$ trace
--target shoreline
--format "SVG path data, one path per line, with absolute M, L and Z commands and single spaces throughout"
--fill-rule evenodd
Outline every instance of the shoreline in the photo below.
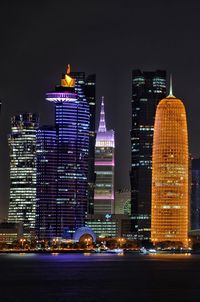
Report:
M 32 254 L 30 253 L 41 254 L 45 254 L 60 253 L 64 254 L 71 253 L 76 253 L 74 254 L 81 253 L 89 253 L 87 252 L 92 253 L 93 251 L 91 250 L 0 250 L 0 254 L 6 254 L 19 253 Z
M 45 254 L 49 255 L 52 254 L 82 254 L 86 253 L 97 254 L 113 254 L 117 255 L 119 253 L 113 253 L 107 252 L 109 253 L 103 252 L 96 252 L 93 250 L 84 249 L 76 250 L 63 250 L 57 249 L 55 250 L 0 250 L 0 254 Z M 154 253 L 142 253 L 138 251 L 124 251 L 123 254 L 126 255 L 143 255 L 141 256 L 150 255 L 182 255 L 188 254 L 193 255 L 200 255 L 200 250 L 194 250 L 189 252 L 179 251 L 162 251 Z

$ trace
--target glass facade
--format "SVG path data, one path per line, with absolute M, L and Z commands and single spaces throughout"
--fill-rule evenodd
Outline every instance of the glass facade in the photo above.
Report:
M 139 70 L 132 70 L 132 118 L 131 141 L 131 170 L 130 174 L 131 186 L 131 206 L 132 228 L 135 238 L 141 240 L 146 239 L 146 240 L 150 239 L 151 213 L 151 193 L 152 171 L 152 150 L 155 112 L 157 104 L 166 94 L 166 71 L 158 70 L 154 72 L 143 72 Z
M 200 229 L 200 158 L 193 158 L 191 161 L 192 176 L 191 187 L 191 229 L 193 230 Z
M 58 232 L 57 227 L 57 205 L 55 201 L 56 200 L 57 192 L 57 137 L 55 128 L 50 126 L 44 126 L 37 130 L 37 191 L 36 214 L 36 232 L 39 238 L 43 239 L 56 237 Z
M 114 138 L 114 130 L 106 130 L 105 118 L 104 105 L 104 101 L 102 97 L 100 118 L 99 127 L 97 133 L 96 139 L 95 154 L 95 165 L 96 181 L 95 185 L 94 206 L 94 214 L 99 214 L 114 213 L 114 169 L 115 165 L 114 154 L 115 143 Z
M 88 220 L 87 218 L 86 225 L 88 226 L 93 230 L 97 237 L 123 237 L 130 238 L 130 233 L 131 229 L 130 224 L 130 217 L 126 215 L 114 214 L 115 215 L 109 214 L 102 215 L 100 214 L 96 214 L 92 215 L 88 215 Z
M 165 241 L 170 241 L 180 243 L 187 247 L 188 243 L 189 213 L 188 188 L 188 139 L 187 124 L 185 108 L 182 101 L 171 95 L 160 101 L 156 111 L 153 146 L 152 182 L 152 210 L 151 233 L 151 238 L 154 244 Z
M 94 196 L 95 176 L 94 170 L 95 152 L 95 141 L 96 137 L 95 128 L 95 122 L 96 100 L 96 75 L 94 74 L 88 75 L 87 78 L 84 72 L 70 72 L 70 76 L 74 79 L 75 79 L 75 91 L 80 99 L 88 102 L 90 111 L 90 116 L 89 139 L 89 159 L 88 182 L 88 213 L 91 214 L 94 212 Z
M 10 198 L 8 218 L 8 222 L 19 223 L 17 222 L 22 222 L 26 233 L 35 228 L 36 194 L 36 131 L 39 125 L 39 118 L 37 114 L 27 113 L 12 116 L 11 123 L 11 133 L 8 140 L 9 142 L 10 166 Z
M 39 224 L 37 226 L 37 230 L 38 236 L 43 237 L 42 233 L 50 234 L 48 238 L 59 237 L 70 238 L 75 231 L 80 227 L 84 226 L 87 212 L 88 178 L 89 135 L 90 117 L 89 104 L 85 99 L 79 98 L 75 91 L 75 80 L 70 77 L 68 72 L 61 81 L 61 86 L 56 86 L 55 91 L 46 94 L 46 99 L 54 104 L 55 108 L 55 130 L 52 130 L 51 135 L 52 139 L 50 145 L 52 142 L 52 147 L 46 146 L 49 150 L 54 150 L 54 142 L 55 144 L 55 161 L 52 153 L 52 161 L 47 162 L 48 170 L 38 168 L 41 173 L 39 177 L 43 183 L 48 183 L 49 174 L 52 170 L 53 184 L 53 193 L 55 189 L 55 197 L 49 191 L 49 199 L 53 205 L 45 212 L 40 212 L 40 208 L 46 201 L 44 200 L 45 196 L 38 187 L 37 194 L 37 212 Z M 47 136 L 47 130 L 43 130 L 45 138 Z M 41 144 L 38 133 L 38 144 Z M 44 231 L 45 227 L 52 231 Z M 53 212 L 56 208 L 56 214 Z M 40 215 L 46 216 L 41 218 Z
M 108 237 L 117 237 L 118 235 L 118 226 L 117 221 L 113 221 L 115 220 L 96 218 L 98 219 L 95 219 L 87 221 L 87 226 L 91 228 L 93 230 L 97 237 L 103 237 L 101 238 Z

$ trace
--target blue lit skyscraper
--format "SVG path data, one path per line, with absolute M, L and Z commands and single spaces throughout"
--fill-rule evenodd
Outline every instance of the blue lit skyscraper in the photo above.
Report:
M 37 191 L 36 214 L 36 232 L 39 238 L 43 239 L 48 238 L 56 237 L 57 231 L 57 210 L 56 206 L 57 186 L 57 181 L 56 183 L 57 175 L 57 140 L 56 131 L 54 127 L 48 126 L 44 126 L 37 130 Z
M 90 112 L 90 116 L 89 139 L 89 157 L 88 184 L 88 213 L 91 214 L 94 212 L 94 197 L 95 175 L 94 171 L 95 153 L 95 140 L 96 136 L 95 129 L 95 122 L 96 100 L 96 76 L 97 75 L 93 74 L 87 76 L 86 77 L 85 72 L 70 72 L 70 76 L 75 80 L 75 91 L 80 99 L 83 101 L 87 101 L 89 105 Z
M 67 237 L 80 227 L 84 226 L 87 212 L 88 174 L 89 135 L 89 126 L 90 122 L 89 105 L 87 101 L 78 97 L 75 91 L 75 81 L 69 76 L 70 71 L 69 68 L 67 74 L 63 76 L 60 86 L 56 86 L 54 91 L 46 94 L 46 99 L 54 104 L 55 108 L 55 129 L 40 129 L 37 136 L 38 140 L 38 152 L 38 178 L 37 199 L 37 233 L 40 238 L 49 237 L 47 238 L 58 237 Z M 52 191 L 46 187 L 47 194 L 43 194 L 45 187 L 49 185 L 49 180 L 51 183 Z M 41 210 L 46 202 L 46 209 Z M 41 141 L 47 140 L 46 145 Z M 51 172 L 51 180 L 48 179 Z M 43 152 L 44 158 L 40 157 Z M 45 170 L 41 166 L 46 166 Z M 48 203 L 48 194 L 50 202 Z
M 14 115 L 11 120 L 11 133 L 9 137 L 10 163 L 10 198 L 8 218 L 8 222 L 23 222 L 24 230 L 26 234 L 33 230 L 35 226 L 36 193 L 36 131 L 39 125 L 39 118 L 37 114 L 27 113 Z

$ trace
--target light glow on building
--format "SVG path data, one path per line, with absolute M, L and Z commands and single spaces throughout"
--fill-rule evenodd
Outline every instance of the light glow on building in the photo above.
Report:
M 77 229 L 85 225 L 85 219 L 87 212 L 88 178 L 89 137 L 90 115 L 89 104 L 85 98 L 81 98 L 75 91 L 75 81 L 69 74 L 70 70 L 68 65 L 67 75 L 63 75 L 61 82 L 61 86 L 56 86 L 54 92 L 47 92 L 46 99 L 54 104 L 55 112 L 55 127 L 40 128 L 37 134 L 38 154 L 38 161 L 37 165 L 38 171 L 37 180 L 38 184 L 37 189 L 37 234 L 40 239 L 59 237 L 70 238 Z
M 89 148 L 88 169 L 89 167 L 88 176 L 88 208 L 87 212 L 91 214 L 94 212 L 94 197 L 95 175 L 94 171 L 95 153 L 95 141 L 96 137 L 95 126 L 96 104 L 96 76 L 95 74 L 91 74 L 86 76 L 85 72 L 79 72 L 70 72 L 70 76 L 74 79 L 75 79 L 75 91 L 77 94 L 79 99 L 88 102 L 89 106 L 90 114 L 89 140 Z
M 26 232 L 28 232 L 35 227 L 36 194 L 36 131 L 39 125 L 39 118 L 37 114 L 27 113 L 12 116 L 11 123 L 11 133 L 9 137 L 10 161 L 10 198 L 8 218 L 8 222 L 17 223 L 22 222 Z
M 152 210 L 151 233 L 151 239 L 155 244 L 161 242 L 168 241 L 180 243 L 181 242 L 186 247 L 188 243 L 189 211 L 188 190 L 188 136 L 186 114 L 184 105 L 181 100 L 175 97 L 171 94 L 167 97 L 159 102 L 156 112 L 153 143 L 152 182 Z
M 114 131 L 106 129 L 105 117 L 104 104 L 104 98 L 102 98 L 99 127 L 97 132 L 95 150 L 95 167 L 96 179 L 94 199 L 94 213 L 99 214 L 114 213 L 114 169 L 115 165 L 114 154 L 115 143 L 114 136 Z

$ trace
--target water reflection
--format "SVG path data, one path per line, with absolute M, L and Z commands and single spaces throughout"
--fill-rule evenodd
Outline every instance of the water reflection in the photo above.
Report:
M 110 301 L 119 302 L 123 301 L 140 302 L 170 301 L 175 302 L 195 302 L 196 297 L 200 296 L 200 280 L 199 276 L 200 266 L 200 255 L 180 254 L 152 254 L 148 255 L 122 254 L 97 254 L 93 253 L 75 254 L 25 254 L 4 254 L 0 257 L 1 275 L 0 273 L 1 293 L 0 302 L 9 301 L 7 302 L 21 301 L 22 297 L 22 291 L 28 302 L 43 301 L 53 302 L 58 301 L 89 302 Z
M 166 254 L 150 254 L 144 258 L 146 259 L 144 260 L 155 261 L 170 261 L 181 260 L 188 259 L 190 258 L 195 259 L 195 256 L 190 253 L 186 253 L 174 254 L 168 253 L 170 254 L 164 253 Z

